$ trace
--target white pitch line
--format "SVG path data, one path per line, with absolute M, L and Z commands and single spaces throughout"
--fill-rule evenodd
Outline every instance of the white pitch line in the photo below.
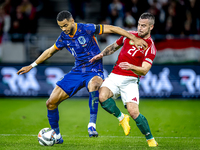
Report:
M 161 138 L 165 139 L 163 138 L 170 139 L 170 138 L 173 139 L 188 139 L 188 138 L 192 139 L 190 138 L 195 139 L 200 139 L 200 137 L 156 137 L 154 138 L 159 138 L 163 139 Z M 135 136 L 100 136 L 98 137 L 103 137 L 118 138 L 143 138 L 145 137 Z M 38 135 L 32 134 L 0 134 L 0 136 L 36 136 Z M 87 136 L 73 136 L 69 135 L 71 136 L 67 135 L 61 135 L 64 137 L 89 137 Z

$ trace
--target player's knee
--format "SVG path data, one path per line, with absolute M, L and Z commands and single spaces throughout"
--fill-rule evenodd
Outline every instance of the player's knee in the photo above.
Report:
M 95 77 L 97 78 L 93 79 L 90 81 L 88 87 L 90 92 L 91 91 L 95 91 L 99 90 L 100 87 L 103 81 L 100 77 Z
M 93 90 L 95 91 L 99 90 L 99 89 L 101 85 L 101 83 L 99 82 L 94 82 L 93 85 Z
M 53 103 L 51 99 L 48 99 L 46 102 L 46 106 L 48 110 L 53 110 L 57 108 L 59 106 L 57 104 Z
M 102 102 L 106 101 L 109 97 L 107 97 L 107 95 L 102 92 L 100 92 L 99 95 L 99 101 Z
M 129 113 L 132 118 L 135 119 L 139 116 L 139 110 L 128 110 Z

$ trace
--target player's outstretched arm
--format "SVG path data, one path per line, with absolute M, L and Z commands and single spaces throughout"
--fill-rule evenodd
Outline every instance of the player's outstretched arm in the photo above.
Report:
M 19 74 L 23 74 L 28 72 L 34 67 L 43 62 L 49 58 L 58 51 L 53 45 L 52 47 L 51 47 L 43 52 L 43 53 L 36 59 L 37 60 L 28 66 L 23 67 L 17 72 L 18 76 Z
M 137 37 L 134 35 L 119 27 L 110 25 L 104 25 L 104 33 L 113 33 L 118 34 L 122 36 L 124 36 L 134 41 L 135 46 L 139 49 L 141 48 L 139 47 L 143 47 L 145 50 L 148 46 L 147 43 L 142 39 Z

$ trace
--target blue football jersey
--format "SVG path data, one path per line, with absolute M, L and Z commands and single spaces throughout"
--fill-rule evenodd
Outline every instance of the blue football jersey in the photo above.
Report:
M 102 59 L 96 61 L 92 63 L 89 62 L 90 59 L 101 52 L 100 50 L 97 42 L 95 36 L 96 33 L 100 35 L 101 33 L 102 35 L 102 30 L 103 28 L 101 24 L 97 29 L 97 25 L 93 24 L 90 24 L 76 23 L 76 26 L 74 35 L 68 35 L 63 32 L 60 35 L 54 45 L 57 50 L 60 50 L 64 48 L 65 47 L 75 58 L 75 64 L 73 68 L 72 69 L 73 71 L 88 72 L 94 72 L 103 71 L 102 60 Z

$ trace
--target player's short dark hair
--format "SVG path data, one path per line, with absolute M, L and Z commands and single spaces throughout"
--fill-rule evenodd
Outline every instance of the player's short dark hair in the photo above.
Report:
M 143 13 L 140 17 L 139 19 L 148 19 L 150 24 L 153 25 L 154 25 L 155 21 L 155 19 L 154 15 L 150 14 L 152 13 L 145 12 L 147 13 Z
M 57 21 L 64 21 L 62 20 L 66 19 L 68 20 L 72 18 L 72 14 L 68 11 L 64 10 L 64 11 L 59 12 L 57 16 Z

